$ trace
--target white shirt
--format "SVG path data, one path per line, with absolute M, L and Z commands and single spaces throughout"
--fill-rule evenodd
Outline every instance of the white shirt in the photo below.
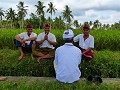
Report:
M 89 34 L 89 37 L 84 41 L 83 35 L 85 34 L 80 34 L 75 37 L 74 38 L 74 42 L 78 42 L 79 40 L 79 46 L 84 49 L 87 50 L 89 48 L 94 48 L 94 37 Z
M 81 50 L 73 45 L 72 43 L 65 43 L 64 45 L 57 48 L 55 52 L 55 58 L 54 62 L 56 65 L 56 79 L 61 82 L 68 83 L 73 83 L 75 81 L 79 80 L 81 75 L 81 73 L 78 66 L 81 62 Z
M 37 34 L 32 32 L 30 36 L 28 36 L 27 32 L 22 32 L 24 33 L 20 33 L 19 36 L 21 39 L 25 40 L 33 37 L 37 37 Z M 31 41 L 26 41 L 25 44 L 26 42 L 29 46 L 30 42 Z
M 42 48 L 46 47 L 54 49 L 53 45 L 52 45 L 46 40 L 41 44 L 40 43 L 39 47 Z M 55 35 L 54 35 L 51 33 L 48 34 L 48 39 L 53 42 L 56 42 L 56 38 Z M 39 41 L 44 39 L 45 33 L 45 32 L 41 33 L 40 33 L 37 38 L 36 41 Z

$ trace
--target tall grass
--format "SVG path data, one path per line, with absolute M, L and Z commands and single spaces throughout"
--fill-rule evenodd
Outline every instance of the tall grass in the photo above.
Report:
M 90 34 L 94 36 L 95 40 L 95 50 L 102 50 L 107 49 L 112 50 L 116 51 L 115 50 L 119 51 L 120 49 L 120 31 L 118 30 L 107 30 L 109 31 L 105 30 L 91 30 Z M 15 46 L 13 40 L 15 36 L 16 35 L 20 33 L 26 31 L 24 30 L 18 30 L 12 29 L 10 30 L 0 30 L 0 47 L 3 48 L 7 47 L 11 49 L 15 49 Z M 51 30 L 52 33 L 55 34 L 58 43 L 56 47 L 57 47 L 64 44 L 64 42 L 62 38 L 63 30 Z M 83 32 L 80 31 L 82 30 L 75 30 L 73 31 L 75 35 L 75 36 Z M 32 31 L 38 34 L 44 31 L 42 30 L 34 30 Z

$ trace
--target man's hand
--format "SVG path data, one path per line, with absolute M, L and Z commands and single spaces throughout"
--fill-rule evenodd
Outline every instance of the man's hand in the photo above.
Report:
M 25 47 L 25 43 L 22 43 L 22 46 Z
M 22 40 L 20 41 L 22 46 L 25 47 L 25 41 L 27 40 Z
M 45 34 L 44 39 L 44 40 L 48 40 L 48 34 Z

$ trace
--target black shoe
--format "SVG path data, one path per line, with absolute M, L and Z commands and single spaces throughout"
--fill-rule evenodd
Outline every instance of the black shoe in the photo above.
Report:
M 92 74 L 91 76 L 90 74 L 87 78 L 88 83 L 89 82 L 92 82 L 93 80 Z
M 100 83 L 102 83 L 103 82 L 101 77 L 99 76 L 95 76 L 95 82 Z

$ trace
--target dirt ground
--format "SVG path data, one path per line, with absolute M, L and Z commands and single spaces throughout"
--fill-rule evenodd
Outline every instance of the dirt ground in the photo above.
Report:
M 1 79 L 0 81 L 31 81 L 29 82 L 34 81 L 44 81 L 45 82 L 56 81 L 55 77 L 35 77 L 21 76 L 9 76 L 3 77 L 5 76 L 0 76 L 0 78 L 3 78 L 3 80 Z M 120 78 L 102 78 L 103 82 L 106 83 L 120 83 Z M 80 80 L 87 80 L 85 78 L 81 78 Z

